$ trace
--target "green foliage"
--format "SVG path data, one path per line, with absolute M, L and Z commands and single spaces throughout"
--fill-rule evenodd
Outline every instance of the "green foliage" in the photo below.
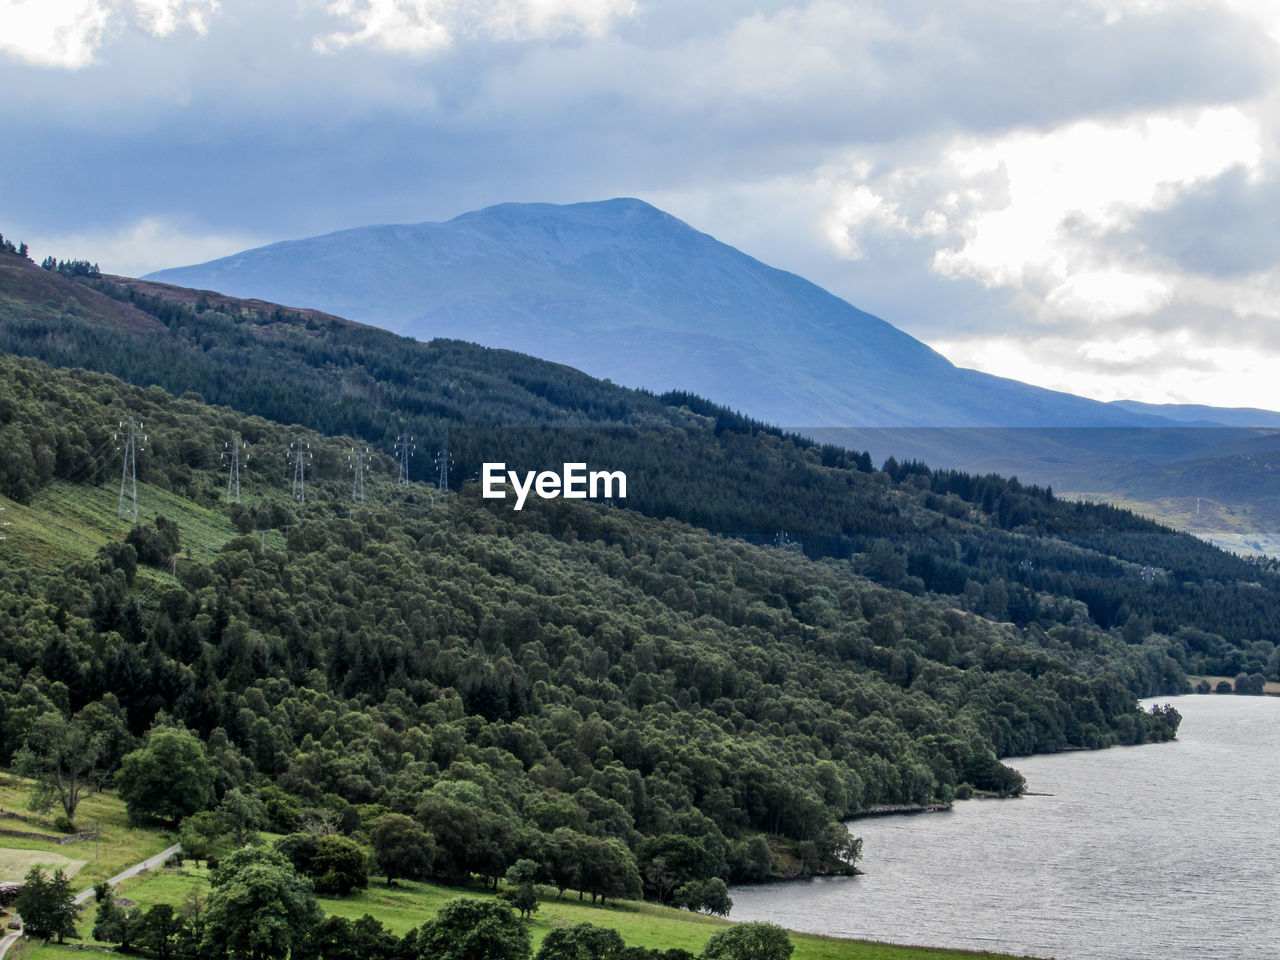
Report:
M 389 885 L 397 878 L 420 879 L 429 874 L 435 861 L 435 841 L 413 818 L 397 813 L 388 813 L 379 819 L 372 831 L 372 852 L 374 868 L 386 876 Z
M 399 960 L 407 955 L 400 952 L 400 939 L 386 931 L 381 922 L 366 914 L 353 921 L 339 916 L 326 916 L 308 935 L 305 942 L 296 947 L 291 955 L 292 960 Z
M 444 905 L 433 919 L 423 924 L 416 936 L 417 959 L 422 960 L 529 960 L 531 951 L 529 935 L 525 927 L 506 904 L 495 900 L 484 901 L 471 898 L 459 898 Z
M 57 870 L 48 878 L 40 867 L 32 867 L 25 877 L 15 903 L 15 909 L 22 918 L 24 928 L 28 934 L 38 939 L 56 938 L 59 943 L 75 932 L 76 907 L 70 881 L 61 868 Z
M 136 821 L 154 820 L 175 825 L 184 817 L 207 808 L 212 802 L 214 771 L 201 741 L 188 730 L 171 727 L 156 727 L 150 731 L 143 746 L 123 757 L 117 780 L 120 795 L 126 804 L 130 817 Z
M 723 917 L 728 917 L 731 911 L 733 902 L 729 894 L 727 885 L 723 879 L 716 877 L 707 881 L 702 890 L 700 908 L 711 914 Z
M 702 881 L 714 875 L 718 867 L 716 860 L 703 844 L 689 836 L 670 834 L 643 839 L 638 849 L 639 866 L 644 879 L 646 896 L 664 903 L 670 903 L 690 909 L 698 909 L 701 902 Z
M 119 944 L 121 952 L 126 954 L 130 952 L 141 930 L 144 913 L 138 906 L 119 902 L 116 898 L 108 896 L 99 900 L 92 932 L 93 938 L 100 941 Z
M 625 946 L 621 936 L 615 930 L 587 923 L 581 923 L 566 927 L 557 927 L 548 932 L 533 960 L 618 960 L 622 957 Z
M 195 861 L 208 860 L 221 857 L 232 848 L 225 821 L 211 811 L 200 811 L 184 818 L 180 825 L 180 839 L 184 856 Z
M 326 895 L 346 895 L 354 888 L 368 886 L 368 858 L 362 847 L 352 839 L 338 835 L 321 836 L 316 840 L 315 851 L 308 873 L 313 877 L 317 892 Z
M 142 524 L 134 527 L 126 537 L 125 543 L 133 548 L 139 562 L 155 567 L 163 567 L 180 549 L 180 537 L 177 525 L 163 516 L 157 516 L 154 525 Z
M 80 715 L 68 721 L 61 712 L 51 711 L 39 716 L 28 730 L 23 748 L 14 758 L 14 771 L 37 781 L 31 800 L 32 809 L 45 813 L 56 803 L 61 805 L 67 824 L 72 825 L 83 791 L 91 786 L 91 775 L 97 767 L 105 748 L 104 740 Z
M 286 956 L 295 945 L 301 943 L 321 919 L 310 881 L 299 875 L 282 855 L 266 847 L 244 847 L 222 860 L 212 876 L 212 887 L 204 916 L 205 926 L 202 949 L 208 955 L 227 956 L 232 960 L 269 960 Z
M 727 917 L 732 909 L 732 900 L 728 892 L 727 885 L 722 878 L 714 877 L 705 881 L 691 879 L 677 888 L 671 900 L 671 905 L 692 911 L 705 911 L 710 914 Z
M 535 861 L 528 859 L 522 859 L 517 861 L 508 868 L 505 878 L 512 887 L 504 892 L 503 896 L 519 913 L 522 919 L 527 919 L 538 910 L 538 902 L 534 884 L 542 872 L 540 865 Z
M 700 956 L 706 960 L 788 960 L 794 948 L 786 931 L 774 924 L 758 922 L 736 924 L 712 936 Z
M 525 883 L 503 892 L 500 896 L 505 900 L 510 903 L 513 908 L 517 910 L 522 920 L 528 920 L 539 908 L 539 904 L 533 884 Z
M 189 936 L 185 919 L 172 905 L 163 903 L 151 906 L 141 918 L 134 939 L 135 944 L 160 960 L 170 960 Z
M 276 850 L 287 859 L 298 872 L 304 874 L 311 874 L 318 846 L 319 837 L 312 833 L 300 831 L 277 839 L 274 845 Z
M 215 815 L 233 839 L 236 847 L 244 845 L 249 834 L 263 826 L 266 819 L 266 811 L 260 799 L 238 787 L 234 787 L 226 792 L 215 811 Z

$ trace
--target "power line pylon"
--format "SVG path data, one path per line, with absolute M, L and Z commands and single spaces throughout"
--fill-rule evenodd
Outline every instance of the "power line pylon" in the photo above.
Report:
M 118 444 L 117 448 L 122 454 L 122 479 L 119 498 L 118 513 L 119 519 L 127 519 L 131 516 L 133 524 L 137 524 L 138 513 L 137 498 L 137 473 L 136 464 L 140 441 L 144 452 L 147 436 L 143 434 L 144 424 L 131 418 L 126 422 L 122 420 L 119 424 L 119 430 L 114 436 Z
M 229 472 L 229 477 L 227 489 L 227 503 L 240 502 L 241 492 L 241 466 L 247 463 L 249 457 L 248 446 L 242 439 L 239 434 L 234 434 L 232 440 L 224 444 L 224 450 L 222 454 L 222 462 L 228 466 Z
M 312 458 L 309 444 L 302 440 L 296 440 L 290 444 L 289 452 L 287 458 L 293 465 L 293 477 L 292 492 L 295 499 L 305 504 L 306 467 Z
M 349 458 L 350 467 L 353 471 L 353 502 L 365 503 L 365 477 L 369 456 L 369 451 L 367 447 L 352 446 Z
M 435 460 L 437 471 L 438 488 L 442 491 L 448 490 L 448 476 L 450 467 L 452 463 L 450 452 L 446 449 L 437 453 Z
M 415 449 L 412 435 L 397 435 L 395 443 L 395 450 L 399 465 L 399 473 L 398 484 L 403 485 L 409 485 L 409 464 Z

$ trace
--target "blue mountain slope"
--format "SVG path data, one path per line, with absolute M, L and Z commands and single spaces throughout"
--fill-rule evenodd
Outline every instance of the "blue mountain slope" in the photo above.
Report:
M 258 248 L 204 264 L 154 272 L 149 279 L 326 311 L 423 339 L 451 337 L 533 353 L 630 386 L 690 390 L 762 419 L 790 426 L 1118 426 L 1168 423 L 1162 418 L 956 367 L 921 342 L 795 275 L 768 266 L 637 199 L 575 204 L 503 204 L 440 223 L 365 227 Z

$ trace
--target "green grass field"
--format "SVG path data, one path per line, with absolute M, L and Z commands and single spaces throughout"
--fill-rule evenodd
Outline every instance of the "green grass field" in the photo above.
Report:
M 124 539 L 133 521 L 118 518 L 119 480 L 95 487 L 58 480 L 41 489 L 28 506 L 0 497 L 0 505 L 5 508 L 0 517 L 10 525 L 4 529 L 6 553 L 44 565 L 51 560 L 72 561 L 92 557 L 106 542 Z M 139 522 L 152 522 L 160 514 L 178 523 L 183 554 L 202 561 L 211 560 L 226 542 L 238 534 L 228 517 L 217 510 L 204 508 L 183 497 L 146 484 L 139 484 Z M 138 578 L 169 582 L 166 575 L 140 566 Z M 266 538 L 273 547 L 283 543 L 280 533 L 273 531 Z
M 32 867 L 39 867 L 49 874 L 61 868 L 68 877 L 73 877 L 86 865 L 86 861 L 73 859 L 61 854 L 40 849 L 16 849 L 0 847 L 0 881 L 20 881 Z
M 98 838 L 67 844 L 61 844 L 35 839 L 0 836 L 0 880 L 21 880 L 27 869 L 42 858 L 49 858 L 45 863 L 55 863 L 60 858 L 81 863 L 75 875 L 75 889 L 85 889 L 162 850 L 174 841 L 168 833 L 155 829 L 131 827 L 128 822 L 123 802 L 112 792 L 90 795 L 82 801 L 77 812 L 77 825 L 81 830 L 99 829 Z M 32 817 L 26 803 L 32 787 L 30 781 L 7 774 L 0 774 L 0 810 Z M 0 821 L 0 828 L 58 835 L 48 822 L 26 822 L 7 818 Z
M 554 891 L 540 889 L 544 896 L 529 928 L 535 949 L 552 928 L 584 922 L 615 928 L 627 944 L 659 949 L 682 948 L 698 955 L 710 937 L 730 921 L 650 904 L 625 901 L 603 907 L 576 900 L 576 894 L 566 893 L 564 900 L 555 899 Z M 325 913 L 355 919 L 367 913 L 379 919 L 392 933 L 402 934 L 433 916 L 443 904 L 460 896 L 488 897 L 494 894 L 478 887 L 460 888 L 405 881 L 390 889 L 380 880 L 372 880 L 368 888 L 345 898 L 321 898 L 320 904 Z M 997 958 L 1005 955 L 901 946 L 792 933 L 795 950 L 792 960 L 955 960 L 980 957 Z M 163 869 L 124 884 L 122 894 L 144 906 L 162 902 L 180 905 L 193 891 L 207 896 L 209 872 L 188 862 L 182 870 Z

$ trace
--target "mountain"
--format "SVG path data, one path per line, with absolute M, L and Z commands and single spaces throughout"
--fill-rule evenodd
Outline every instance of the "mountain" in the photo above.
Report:
M 1247 427 L 1280 427 L 1280 412 L 1253 408 L 1224 408 L 1195 404 L 1153 404 L 1134 401 L 1113 401 L 1111 405 L 1134 413 L 1160 417 L 1190 425 L 1221 425 Z
M 956 367 L 924 344 L 794 274 L 770 267 L 637 199 L 574 204 L 502 204 L 440 223 L 366 227 L 266 246 L 200 265 L 158 271 L 146 279 L 319 309 L 425 340 L 445 336 L 525 352 L 625 384 L 656 390 L 691 389 L 756 418 L 795 426 L 1120 426 L 1164 423 L 1161 418 Z

